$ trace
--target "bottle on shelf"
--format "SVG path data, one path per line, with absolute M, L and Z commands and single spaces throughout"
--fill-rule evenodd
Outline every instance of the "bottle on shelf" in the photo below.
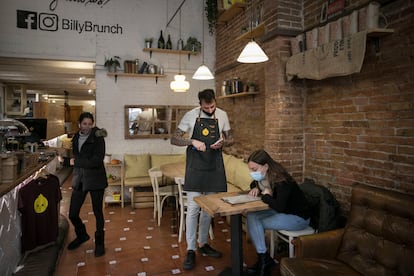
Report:
M 184 43 L 182 39 L 180 38 L 177 43 L 177 50 L 183 50 L 184 47 Z
M 158 40 L 158 48 L 160 49 L 164 49 L 165 47 L 165 43 L 162 30 L 160 32 L 160 36 Z
M 172 48 L 172 44 L 170 36 L 170 34 L 168 34 L 168 39 L 167 40 L 166 47 L 164 48 L 169 49 L 171 50 Z

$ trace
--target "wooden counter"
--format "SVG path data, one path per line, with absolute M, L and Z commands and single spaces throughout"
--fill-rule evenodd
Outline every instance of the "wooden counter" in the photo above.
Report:
M 53 161 L 55 161 L 56 156 L 50 156 L 48 160 L 39 162 L 35 165 L 28 168 L 22 172 L 18 174 L 16 178 L 13 182 L 7 183 L 0 183 L 0 197 L 6 194 L 13 189 L 18 185 L 28 178 L 37 171 L 41 169 L 43 166 L 47 165 Z

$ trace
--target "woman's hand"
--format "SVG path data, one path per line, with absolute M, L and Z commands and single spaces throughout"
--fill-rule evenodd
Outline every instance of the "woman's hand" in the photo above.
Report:
M 262 193 L 263 195 L 266 194 L 272 195 L 272 190 L 268 188 L 265 188 L 263 192 Z
M 260 191 L 257 187 L 255 188 L 254 188 L 249 191 L 249 195 L 255 197 L 257 197 L 259 195 Z
M 74 162 L 76 162 L 74 160 L 76 159 L 72 158 L 70 160 L 70 165 L 73 166 L 74 166 Z

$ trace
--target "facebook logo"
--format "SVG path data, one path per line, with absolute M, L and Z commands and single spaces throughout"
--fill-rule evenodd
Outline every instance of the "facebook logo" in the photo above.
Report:
M 37 29 L 37 14 L 36 12 L 20 10 L 17 10 L 17 26 L 18 28 L 31 29 Z
M 56 31 L 58 28 L 58 16 L 55 14 L 45 13 L 41 13 L 37 14 L 37 12 L 21 10 L 17 10 L 17 27 L 19 28 L 30 29 L 34 30 L 39 28 L 40 30 L 49 31 Z

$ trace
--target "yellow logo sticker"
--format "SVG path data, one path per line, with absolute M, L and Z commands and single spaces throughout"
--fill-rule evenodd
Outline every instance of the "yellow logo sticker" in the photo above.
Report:
M 45 212 L 48 206 L 48 202 L 47 198 L 40 194 L 36 199 L 34 202 L 34 209 L 35 213 L 41 213 Z
M 208 128 L 204 128 L 202 131 L 202 135 L 204 136 L 208 136 L 209 135 L 209 131 Z

